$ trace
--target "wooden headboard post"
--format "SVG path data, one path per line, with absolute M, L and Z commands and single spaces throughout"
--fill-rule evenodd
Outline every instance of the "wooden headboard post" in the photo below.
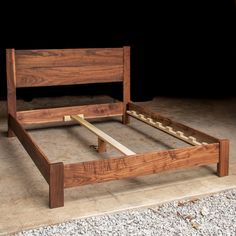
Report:
M 8 116 L 9 114 L 12 115 L 15 119 L 16 117 L 16 78 L 15 59 L 15 50 L 13 49 L 8 49 L 7 48 L 6 53 L 7 79 L 7 104 Z M 13 137 L 14 135 L 14 134 L 10 127 L 9 122 L 9 118 L 8 120 L 8 137 Z
M 123 123 L 125 124 L 129 123 L 129 117 L 127 113 L 126 114 L 127 106 L 127 105 L 130 101 L 130 47 L 126 46 L 125 48 L 124 46 L 124 72 L 123 89 L 123 100 L 124 110 L 122 120 Z

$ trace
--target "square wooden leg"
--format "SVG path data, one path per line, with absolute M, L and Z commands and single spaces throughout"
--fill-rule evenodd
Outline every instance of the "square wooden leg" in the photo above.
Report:
M 106 142 L 105 142 L 101 139 L 98 137 L 98 147 L 97 151 L 98 149 L 98 153 L 102 153 L 107 151 L 106 146 Z
M 8 118 L 8 131 L 7 136 L 10 137 L 14 137 L 15 135 L 12 129 L 11 128 L 10 123 Z
M 130 118 L 128 114 L 124 114 L 122 117 L 122 123 L 125 124 L 129 124 L 130 122 Z
M 62 162 L 60 163 L 54 163 L 50 165 L 50 174 L 49 193 L 49 207 L 51 208 L 55 208 L 64 206 L 64 166 Z
M 221 140 L 220 141 L 220 152 L 219 163 L 217 165 L 217 173 L 219 177 L 227 176 L 229 171 L 229 140 L 225 139 Z

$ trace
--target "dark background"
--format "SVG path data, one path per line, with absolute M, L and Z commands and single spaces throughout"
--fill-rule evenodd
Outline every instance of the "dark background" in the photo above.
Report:
M 15 22 L 1 29 L 0 60 L 0 99 L 6 99 L 5 58 L 5 48 L 13 47 L 19 49 L 102 47 L 119 47 L 125 45 L 131 45 L 131 70 L 132 100 L 137 101 L 151 100 L 154 96 L 203 97 L 217 98 L 236 95 L 234 84 L 236 77 L 236 40 L 235 36 L 236 26 L 236 2 L 232 1 L 215 2 L 207 6 L 203 3 L 197 6 L 195 4 L 182 6 L 178 5 L 155 7 L 141 7 L 141 11 L 136 11 L 135 7 L 131 8 L 126 12 L 111 13 L 91 18 L 92 13 L 86 14 L 79 19 L 79 13 L 66 15 L 61 15 L 61 20 L 52 20 L 43 23 L 44 13 L 41 12 L 39 21 L 35 21 L 34 11 L 19 23 Z M 69 86 L 57 87 L 58 88 L 18 89 L 18 98 L 29 100 L 41 96 L 59 96 L 73 94 L 88 94 L 88 95 L 109 93 L 116 97 L 120 97 L 121 86 L 117 84 L 103 84 L 99 85 L 81 85 L 73 87 Z

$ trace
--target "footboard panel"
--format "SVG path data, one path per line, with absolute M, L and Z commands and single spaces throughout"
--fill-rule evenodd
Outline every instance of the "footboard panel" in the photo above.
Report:
M 101 160 L 84 162 L 72 164 L 68 164 L 64 166 L 64 187 L 67 188 L 82 185 L 126 178 L 130 177 L 134 177 L 142 175 L 146 175 L 164 171 L 186 167 L 206 165 L 219 162 L 219 143 L 184 148 L 144 153 L 123 157 Z

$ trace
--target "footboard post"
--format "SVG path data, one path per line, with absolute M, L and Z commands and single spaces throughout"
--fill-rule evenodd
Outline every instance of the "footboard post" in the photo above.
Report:
M 49 207 L 52 208 L 60 207 L 64 206 L 64 166 L 62 162 L 58 163 L 54 163 L 50 165 L 50 173 L 49 192 Z
M 227 176 L 229 171 L 229 140 L 225 139 L 221 139 L 223 140 L 220 140 L 220 148 L 219 163 L 217 165 L 217 175 L 220 177 Z

